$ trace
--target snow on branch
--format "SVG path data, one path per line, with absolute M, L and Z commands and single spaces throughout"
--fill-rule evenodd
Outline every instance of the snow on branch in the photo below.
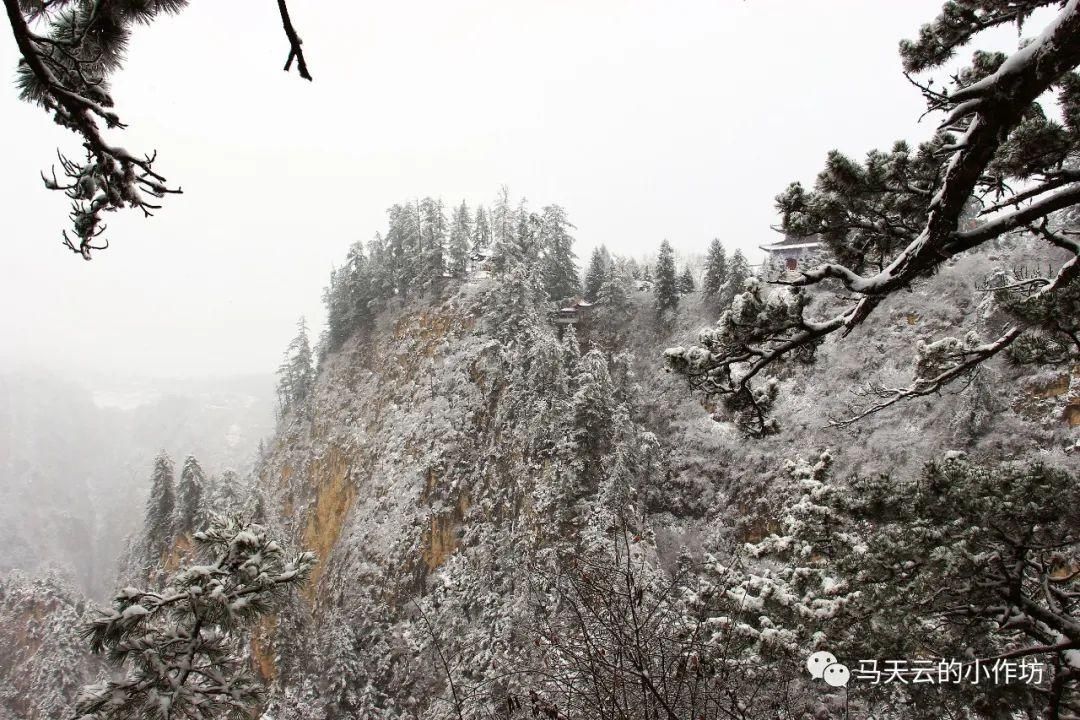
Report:
M 946 338 L 933 343 L 920 343 L 917 352 L 916 368 L 920 371 L 911 384 L 902 388 L 889 388 L 872 384 L 859 395 L 877 397 L 881 401 L 855 410 L 848 417 L 830 420 L 830 425 L 836 427 L 848 426 L 908 398 L 937 394 L 956 379 L 971 378 L 983 363 L 1010 347 L 1028 329 L 1023 325 L 1017 324 L 1007 329 L 991 343 L 980 343 L 975 333 L 971 333 L 962 341 L 955 338 Z M 1060 268 L 1053 278 L 1031 277 L 1006 286 L 987 288 L 998 294 L 1029 292 L 1022 301 L 1033 306 L 1080 279 L 1080 244 L 1053 233 L 1044 223 L 1030 230 L 1048 238 L 1053 244 L 1067 247 L 1077 254 Z
M 108 142 L 99 123 L 106 129 L 124 129 L 109 92 L 106 78 L 121 65 L 132 26 L 151 22 L 161 14 L 178 12 L 186 6 L 186 0 L 54 0 L 42 3 L 21 3 L 17 0 L 4 0 L 5 10 L 21 56 L 17 81 L 21 96 L 50 112 L 55 122 L 81 136 L 86 160 L 77 160 L 59 152 L 60 166 L 66 180 L 58 180 L 55 168 L 42 178 L 47 189 L 63 192 L 71 201 L 72 236 L 63 232 L 63 245 L 88 261 L 93 251 L 109 247 L 103 238 L 102 213 L 136 207 L 148 218 L 161 207 L 157 200 L 183 191 L 170 185 L 155 168 L 156 153 L 138 154 Z M 289 18 L 285 0 L 277 1 L 290 49 L 286 72 L 296 60 L 300 76 L 311 81 L 299 38 Z M 40 24 L 45 28 L 38 33 L 33 28 Z
M 730 597 L 752 609 L 748 621 L 765 633 L 788 632 L 802 659 L 811 643 L 826 643 L 830 651 L 850 657 L 913 656 L 967 659 L 960 666 L 1029 657 L 1046 682 L 978 687 L 978 703 L 996 696 L 1007 700 L 1002 708 L 1029 707 L 1033 716 L 1062 719 L 1073 715 L 1054 710 L 1075 703 L 1080 636 L 1077 614 L 1080 539 L 1076 533 L 1080 489 L 1075 472 L 1037 462 L 1007 462 L 978 466 L 955 450 L 927 464 L 916 478 L 885 474 L 839 480 L 829 475 L 827 461 L 813 466 L 802 458 L 788 465 L 793 483 L 776 510 L 777 532 L 747 547 L 749 557 L 768 563 L 765 570 L 737 572 Z M 873 705 L 874 687 L 867 687 L 863 709 Z M 953 685 L 949 696 L 962 699 L 963 688 Z M 911 683 L 903 692 L 917 692 L 917 683 Z
M 191 566 L 178 572 L 160 592 L 127 587 L 117 594 L 111 610 L 104 610 L 83 629 L 94 653 L 106 653 L 113 663 L 126 669 L 126 676 L 85 687 L 76 704 L 76 716 L 113 720 L 134 717 L 183 717 L 195 720 L 209 720 L 231 713 L 246 716 L 262 698 L 262 687 L 243 666 L 237 632 L 277 606 L 289 590 L 305 582 L 316 561 L 313 554 L 305 551 L 291 558 L 263 527 L 234 518 L 214 517 L 209 528 L 194 535 L 202 550 L 205 564 Z
M 829 425 L 835 427 L 846 427 L 908 398 L 937 394 L 956 379 L 971 375 L 984 362 L 1008 347 L 1019 337 L 1023 330 L 1018 327 L 1011 327 L 993 342 L 974 346 L 972 336 L 966 344 L 954 338 L 947 338 L 936 343 L 920 344 L 919 351 L 921 356 L 941 355 L 954 363 L 932 378 L 916 378 L 910 385 L 903 388 L 891 388 L 872 384 L 861 394 L 878 397 L 881 401 L 865 408 L 856 410 L 853 415 L 838 419 L 830 419 Z
M 944 125 L 964 120 L 967 128 L 948 161 L 941 185 L 931 200 L 923 230 L 886 268 L 866 278 L 845 267 L 827 265 L 806 274 L 808 285 L 830 277 L 842 280 L 849 290 L 866 295 L 889 293 L 906 286 L 914 279 L 924 275 L 955 254 L 1064 207 L 1080 202 L 1080 189 L 1066 191 L 1033 206 L 1020 218 L 1005 218 L 968 233 L 958 232 L 962 213 L 1003 141 L 1020 122 L 1025 111 L 1064 74 L 1080 64 L 1080 0 L 1071 0 L 1042 34 L 1004 62 L 998 71 L 978 82 L 956 91 L 947 100 L 953 108 Z
M 101 62 L 102 55 L 115 48 L 101 48 L 85 42 L 98 23 L 106 23 L 100 2 L 87 12 L 72 12 L 51 23 L 49 38 L 32 32 L 16 0 L 3 0 L 21 57 L 20 68 L 24 96 L 37 102 L 52 113 L 57 123 L 82 135 L 87 160 L 82 164 L 59 153 L 62 170 L 71 182 L 64 184 L 57 182 L 54 169 L 51 179 L 42 175 L 46 188 L 64 192 L 71 201 L 71 218 L 76 239 L 63 234 L 65 246 L 89 260 L 93 249 L 102 249 L 109 244 L 93 245 L 104 229 L 100 214 L 127 206 L 140 208 L 147 217 L 160 206 L 151 201 L 182 190 L 167 187 L 165 178 L 153 169 L 154 155 L 138 157 L 105 141 L 98 125 L 100 119 L 109 128 L 124 128 L 115 112 L 103 79 L 109 67 Z M 99 74 L 97 78 L 87 78 L 87 72 Z M 113 41 L 121 43 L 123 35 Z
M 946 113 L 939 134 L 914 152 L 901 142 L 889 153 L 872 151 L 863 166 L 833 152 L 812 193 L 795 183 L 776 199 L 785 231 L 794 236 L 820 236 L 834 259 L 772 283 L 785 286 L 775 303 L 755 289 L 756 299 L 737 298 L 714 331 L 704 332 L 696 347 L 670 349 L 665 353 L 669 366 L 709 393 L 754 398 L 749 381 L 786 357 L 811 355 L 817 344 L 837 333 L 843 338 L 870 316 L 884 299 L 937 272 L 946 260 L 1016 229 L 1033 226 L 1052 214 L 1080 205 L 1080 176 L 1073 167 L 1080 156 L 1080 128 L 1050 124 L 1037 102 L 1053 88 L 1062 88 L 1062 103 L 1071 118 L 1080 107 L 1080 79 L 1072 72 L 1080 63 L 1080 0 L 1068 0 L 1043 31 L 1011 56 L 976 52 L 972 66 L 954 77 L 956 88 L 952 93 L 919 83 L 932 109 Z M 1003 17 L 960 13 L 925 28 L 918 43 L 906 43 L 902 49 L 909 72 L 939 65 L 978 32 L 1003 21 Z M 867 411 L 872 413 L 903 398 L 933 393 L 1007 347 L 1026 329 L 1021 323 L 990 344 L 963 348 L 964 360 L 907 388 L 875 389 L 882 402 Z M 832 316 L 820 320 L 806 316 L 806 302 L 793 302 L 791 292 L 832 280 L 854 295 Z M 1014 196 L 995 205 L 987 221 L 975 222 L 972 205 L 989 193 Z M 1080 255 L 1080 245 L 1056 235 L 1037 233 L 1050 243 Z M 1044 291 L 1056 290 L 1074 277 L 1073 263 Z M 1022 21 L 1040 1 L 1009 10 L 1011 20 Z M 767 310 L 746 316 L 747 307 L 764 308 L 786 306 L 781 316 Z M 1038 182 L 1017 193 L 1008 189 L 1013 182 L 1029 184 L 1032 178 Z M 1062 148 L 1054 153 L 1047 152 L 1047 144 Z

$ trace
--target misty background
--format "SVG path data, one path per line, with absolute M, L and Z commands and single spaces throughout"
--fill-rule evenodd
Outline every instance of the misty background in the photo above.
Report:
M 0 316 L 0 362 L 79 375 L 92 371 L 154 377 L 273 372 L 301 314 L 317 329 L 323 318 L 320 296 L 329 270 L 354 240 L 367 240 L 384 224 L 388 206 L 415 197 L 440 196 L 448 203 L 490 204 L 502 183 L 535 206 L 560 203 L 576 224 L 580 255 L 602 242 L 626 254 L 652 254 L 665 237 L 683 254 L 701 253 L 713 236 L 757 261 L 760 244 L 775 241 L 773 197 L 795 179 L 810 183 L 833 147 L 857 156 L 900 138 L 921 141 L 935 129 L 929 119 L 911 132 L 924 100 L 902 75 L 896 45 L 940 9 L 940 0 L 789 2 L 728 0 L 671 3 L 606 0 L 497 3 L 493 1 L 301 4 L 292 11 L 315 79 L 312 84 L 281 71 L 287 51 L 277 13 L 263 2 L 238 1 L 197 4 L 138 30 L 112 92 L 127 130 L 112 136 L 133 152 L 159 152 L 156 167 L 185 194 L 169 197 L 153 220 L 133 211 L 107 218 L 112 247 L 87 264 L 59 245 L 68 205 L 62 194 L 44 191 L 38 175 L 55 161 L 55 147 L 77 151 L 76 138 L 10 91 L 0 94 L 0 111 L 11 138 L 0 183 L 7 229 L 0 302 L 24 310 Z M 12 78 L 18 53 L 11 39 L 0 42 L 0 65 Z M 1002 28 L 1003 44 L 1016 47 L 1015 29 Z
M 902 137 L 918 143 L 935 131 L 929 120 L 911 132 L 925 101 L 901 73 L 896 45 L 940 9 L 940 0 L 791 2 L 726 0 L 683 2 L 607 0 L 485 1 L 301 4 L 291 8 L 315 82 L 281 72 L 287 49 L 276 10 L 265 2 L 199 3 L 138 31 L 112 92 L 127 130 L 109 135 L 134 153 L 158 152 L 157 169 L 182 190 L 151 220 L 134 211 L 107 218 L 112 246 L 87 264 L 60 246 L 68 200 L 43 188 L 38 174 L 55 162 L 55 147 L 77 153 L 75 136 L 53 124 L 41 109 L 19 101 L 11 83 L 0 97 L 0 111 L 9 138 L 0 186 L 7 238 L 0 274 L 0 490 L 0 542 L 8 564 L 29 569 L 56 562 L 84 581 L 140 521 L 153 455 L 164 448 L 178 461 L 193 452 L 209 473 L 245 468 L 274 423 L 273 374 L 302 314 L 317 334 L 324 318 L 320 297 L 330 269 L 351 243 L 383 228 L 389 205 L 425 195 L 489 206 L 502 183 L 537 207 L 560 203 L 575 223 L 580 260 L 599 244 L 647 259 L 666 237 L 684 258 L 703 253 L 713 236 L 758 262 L 758 245 L 775 241 L 773 197 L 794 179 L 810 183 L 833 147 L 857 157 Z M 9 37 L 0 43 L 0 66 L 13 79 L 18 51 Z M 1002 47 L 1016 47 L 1015 29 L 997 30 Z

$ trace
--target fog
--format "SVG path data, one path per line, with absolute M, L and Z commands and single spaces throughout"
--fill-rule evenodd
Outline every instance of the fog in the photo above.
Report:
M 759 257 L 758 245 L 773 240 L 773 197 L 792 180 L 811 181 L 831 147 L 858 155 L 902 137 L 920 141 L 934 130 L 931 121 L 915 126 L 924 101 L 901 74 L 896 44 L 937 13 L 941 0 L 795 2 L 718 0 L 673 3 L 612 0 L 521 2 L 425 2 L 297 4 L 292 10 L 315 82 L 281 71 L 288 47 L 272 3 L 235 0 L 228 3 L 195 3 L 180 15 L 139 30 L 130 49 L 128 66 L 114 78 L 114 97 L 128 129 L 116 138 L 133 152 L 158 152 L 157 168 L 182 189 L 152 220 L 132 211 L 107 218 L 112 247 L 87 264 L 60 246 L 67 199 L 43 189 L 37 174 L 54 160 L 54 147 L 76 152 L 75 136 L 54 125 L 40 109 L 18 101 L 10 84 L 0 100 L 8 140 L 0 183 L 6 227 L 0 286 L 0 368 L 47 367 L 66 375 L 190 376 L 273 371 L 300 315 L 321 326 L 320 289 L 350 243 L 384 228 L 388 205 L 424 195 L 488 204 L 502 183 L 534 205 L 562 203 L 577 228 L 579 258 L 600 242 L 620 252 L 647 255 L 666 237 L 684 255 L 702 252 L 711 236 Z M 0 66 L 12 73 L 18 55 L 10 38 L 0 44 Z
M 291 46 L 275 2 L 202 0 L 140 28 L 124 47 L 112 32 L 140 3 L 7 0 L 12 32 L 0 37 L 3 248 L 0 279 L 0 718 L 244 715 L 279 720 L 657 717 L 1049 717 L 1079 706 L 1080 344 L 1076 319 L 1080 143 L 1080 0 L 1058 0 L 1025 17 L 1027 6 L 942 0 L 413 0 L 287 4 L 314 81 L 283 70 Z M 43 186 L 51 166 L 86 157 L 78 136 L 18 97 L 16 37 L 44 94 L 76 113 L 66 82 L 91 99 L 94 80 L 71 75 L 124 50 L 108 94 L 124 127 L 102 130 L 106 156 L 150 158 L 171 193 L 149 219 L 136 209 L 104 214 L 106 247 L 86 261 L 63 244 L 70 199 Z M 833 150 L 876 173 L 885 150 L 888 188 L 812 188 Z M 776 198 L 797 180 L 812 200 L 787 226 L 818 230 L 780 248 Z M 490 211 L 491 241 L 467 246 L 459 203 Z M 898 140 L 917 148 L 949 114 L 952 136 L 904 167 Z M 73 26 L 46 21 L 51 37 L 26 35 L 39 9 L 82 14 Z M 565 220 L 570 220 L 579 272 L 601 245 L 615 255 L 576 284 Z M 394 205 L 392 234 L 366 267 L 351 249 L 386 229 Z M 905 55 L 935 68 L 917 79 L 903 75 L 899 42 L 922 37 Z M 294 341 L 301 316 L 316 347 Z M 447 234 L 429 197 L 443 200 Z M 76 196 L 104 202 L 80 181 Z

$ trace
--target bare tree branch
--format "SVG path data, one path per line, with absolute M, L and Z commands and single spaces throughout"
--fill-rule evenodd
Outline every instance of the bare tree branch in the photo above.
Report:
M 302 47 L 302 42 L 291 22 L 287 6 L 286 0 L 278 0 L 278 6 L 284 30 L 290 45 L 290 51 L 284 69 L 287 73 L 296 59 L 298 72 L 302 78 L 310 81 L 314 80 L 308 70 Z

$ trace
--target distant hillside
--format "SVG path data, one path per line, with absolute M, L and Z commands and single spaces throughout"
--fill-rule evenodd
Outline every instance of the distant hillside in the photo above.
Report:
M 0 720 L 43 720 L 70 716 L 70 702 L 83 685 L 94 680 L 105 664 L 87 653 L 84 641 L 79 636 L 80 625 L 90 605 L 80 592 L 55 575 L 33 578 L 17 570 L 0 575 Z
M 115 563 L 125 538 L 140 522 L 153 457 L 162 447 L 178 456 L 194 452 L 211 473 L 230 467 L 242 471 L 249 467 L 259 440 L 272 432 L 274 399 L 271 377 L 258 377 L 197 381 L 113 383 L 94 389 L 50 375 L 23 373 L 0 375 L 0 548 L 0 571 L 12 568 L 33 570 L 49 563 L 63 567 L 85 592 L 100 598 L 111 591 L 115 576 Z

